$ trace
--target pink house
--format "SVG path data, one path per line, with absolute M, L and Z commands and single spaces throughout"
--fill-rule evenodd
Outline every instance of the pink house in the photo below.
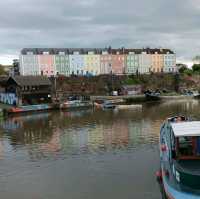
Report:
M 41 55 L 37 55 L 40 57 L 38 57 L 40 69 L 40 74 L 43 75 L 47 76 L 51 76 L 55 74 L 54 63 L 54 55 L 45 54 L 45 52 Z
M 125 71 L 125 55 L 123 51 L 123 49 L 113 49 L 112 52 L 112 73 L 117 74 L 123 74 Z
M 113 55 L 109 54 L 109 52 L 105 50 L 106 51 L 102 51 L 100 58 L 100 74 L 110 74 L 112 70 L 112 56 Z

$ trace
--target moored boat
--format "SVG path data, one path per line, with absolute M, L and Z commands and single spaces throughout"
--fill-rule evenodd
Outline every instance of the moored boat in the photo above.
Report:
M 116 107 L 116 105 L 109 102 L 110 101 L 105 101 L 103 104 L 103 109 L 115 109 Z
M 157 101 L 161 99 L 160 97 L 160 93 L 158 92 L 156 92 L 150 91 L 149 90 L 144 92 L 145 96 L 148 101 Z
M 16 107 L 12 107 L 12 108 L 6 110 L 7 113 L 10 114 L 20 113 L 31 112 L 40 111 L 44 111 L 51 110 L 53 108 L 52 105 L 48 104 L 40 104 L 36 105 L 25 105 Z
M 200 198 L 200 121 L 191 121 L 183 116 L 177 117 L 170 118 L 165 121 L 161 128 L 160 135 L 160 162 L 161 166 L 159 174 L 161 180 L 166 194 L 168 199 L 195 199 Z
M 97 108 L 106 109 L 115 109 L 116 107 L 117 106 L 110 101 L 108 100 L 97 100 L 94 102 L 94 106 Z
M 60 104 L 60 109 L 74 109 L 83 108 L 87 108 L 92 107 L 92 103 L 89 101 L 74 100 L 72 101 L 67 101 Z

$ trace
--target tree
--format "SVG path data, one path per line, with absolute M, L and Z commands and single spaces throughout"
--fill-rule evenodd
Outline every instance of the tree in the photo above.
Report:
M 0 64 L 0 75 L 6 75 L 7 74 L 3 65 Z
M 193 72 L 198 73 L 200 73 L 200 64 L 194 64 L 192 67 Z
M 188 69 L 184 71 L 184 75 L 185 74 L 189 76 L 192 76 L 193 72 L 193 70 L 192 69 Z
M 174 77 L 174 88 L 176 92 L 179 92 L 180 80 L 180 76 L 177 72 Z
M 188 68 L 184 65 L 179 68 L 179 73 L 181 73 L 181 74 L 185 72 L 187 69 Z

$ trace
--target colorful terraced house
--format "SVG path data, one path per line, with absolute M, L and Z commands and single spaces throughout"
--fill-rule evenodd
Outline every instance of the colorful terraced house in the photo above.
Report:
M 127 49 L 123 48 L 117 49 L 113 49 L 110 47 L 108 48 L 26 48 L 21 51 L 20 58 L 20 74 L 23 75 L 35 75 L 33 76 L 42 75 L 48 76 L 63 75 L 67 76 L 74 75 L 82 76 L 85 75 L 90 75 L 94 76 L 104 74 L 113 74 L 117 75 L 126 74 L 134 74 L 163 73 L 161 72 L 170 73 L 177 73 L 176 60 L 176 54 L 169 49 L 152 49 L 148 48 L 144 49 Z

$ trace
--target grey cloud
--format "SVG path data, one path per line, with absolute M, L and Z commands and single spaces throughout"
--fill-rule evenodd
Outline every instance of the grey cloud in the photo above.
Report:
M 200 53 L 200 44 L 199 40 L 200 26 L 200 3 L 195 0 L 162 0 L 123 0 L 64 0 L 8 0 L 6 1 L 0 1 L 0 6 L 1 10 L 0 15 L 0 57 L 6 54 L 14 55 L 18 54 L 21 49 L 27 47 L 102 47 L 111 45 L 115 47 L 134 47 L 138 48 L 147 46 L 154 47 L 165 47 L 170 48 L 177 52 L 178 59 L 190 59 L 195 55 Z

